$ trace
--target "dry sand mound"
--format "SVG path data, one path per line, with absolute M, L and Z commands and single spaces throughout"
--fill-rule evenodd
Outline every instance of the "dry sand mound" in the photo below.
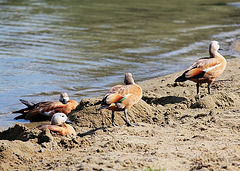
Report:
M 235 106 L 235 101 L 237 101 L 237 97 L 232 93 L 223 92 L 219 92 L 213 95 L 204 95 L 199 98 L 197 96 L 196 100 L 197 101 L 190 106 L 193 108 L 205 108 L 209 109 L 216 108 L 221 108 Z
M 105 126 L 111 126 L 111 112 L 107 110 L 97 111 L 95 106 L 93 105 L 100 99 L 83 99 L 80 103 L 77 109 L 69 114 L 69 118 L 76 123 L 77 126 L 85 127 L 94 128 L 102 127 L 104 123 Z M 139 122 L 154 123 L 157 121 L 161 121 L 161 115 L 159 115 L 155 109 L 142 100 L 140 100 L 128 113 L 130 122 L 135 123 Z M 123 115 L 123 111 L 121 112 L 116 112 L 115 120 L 117 125 L 124 125 L 125 123 L 125 119 Z

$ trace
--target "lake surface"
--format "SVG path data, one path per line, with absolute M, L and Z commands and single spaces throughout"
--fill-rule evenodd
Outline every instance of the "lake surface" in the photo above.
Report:
M 0 0 L 0 94 L 1 98 L 0 107 L 0 130 L 13 125 L 16 121 L 12 119 L 18 114 L 9 114 L 13 111 L 25 107 L 17 100 L 21 98 L 35 102 L 50 100 L 57 100 L 61 92 L 67 92 L 72 99 L 79 101 L 83 98 L 90 97 L 101 97 L 111 86 L 122 83 L 125 72 L 132 72 L 136 82 L 142 81 L 184 69 L 200 57 L 208 56 L 208 47 L 211 40 L 217 40 L 223 49 L 222 54 L 227 58 L 239 57 L 238 53 L 232 51 L 230 47 L 233 40 L 240 36 L 240 2 L 213 0 L 209 1 L 201 0 L 188 0 L 184 1 L 174 0 L 151 0 L 147 1 L 139 0 L 124 0 L 120 1 L 114 0 L 53 0 L 49 1 L 35 0 L 23 0 L 19 1 L 7 0 Z M 21 120 L 18 122 L 26 122 Z

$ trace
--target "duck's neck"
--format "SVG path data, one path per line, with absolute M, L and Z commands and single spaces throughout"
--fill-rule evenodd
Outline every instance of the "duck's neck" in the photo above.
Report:
M 226 59 L 219 53 L 217 52 L 219 51 L 209 51 L 210 57 L 211 58 L 215 58 Z
M 78 104 L 76 101 L 72 100 L 68 100 L 67 104 L 65 104 L 66 109 L 67 108 L 70 108 L 71 110 L 75 109 Z
M 125 78 L 124 82 L 126 86 L 127 85 L 134 84 L 134 82 L 133 78 Z
M 67 124 L 65 122 L 59 125 L 59 126 L 63 127 L 67 127 Z
M 66 127 L 66 123 L 64 122 L 65 123 L 52 124 L 50 125 L 56 125 L 60 127 Z
M 67 106 L 72 104 L 73 102 L 73 100 L 68 100 L 66 104 L 65 105 Z

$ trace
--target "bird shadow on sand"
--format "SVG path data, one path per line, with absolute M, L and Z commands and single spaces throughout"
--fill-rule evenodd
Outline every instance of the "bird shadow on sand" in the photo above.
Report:
M 168 96 L 159 98 L 157 97 L 151 97 L 143 96 L 142 98 L 146 103 L 150 104 L 154 104 L 158 105 L 159 104 L 163 106 L 167 104 L 174 104 L 184 102 L 182 101 L 187 101 L 187 98 L 183 97 L 173 96 Z
M 77 136 L 82 137 L 89 135 L 93 135 L 96 131 L 101 130 L 105 131 L 104 132 L 108 131 L 106 127 L 98 127 L 100 128 L 95 128 L 88 131 L 84 133 L 78 133 Z

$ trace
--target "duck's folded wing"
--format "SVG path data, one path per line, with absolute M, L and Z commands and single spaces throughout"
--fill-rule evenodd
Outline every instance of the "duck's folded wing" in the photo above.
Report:
M 192 64 L 186 71 L 187 71 L 191 70 L 195 68 L 199 68 L 199 66 L 205 64 L 203 63 L 211 58 L 201 58 L 199 59 Z
M 44 104 L 39 105 L 38 108 L 37 108 L 30 112 L 34 112 L 32 113 L 37 112 L 35 113 L 39 112 L 39 113 L 47 116 L 51 116 L 55 113 L 56 109 L 58 109 L 64 107 L 65 105 L 60 102 L 56 101 L 51 101 L 53 102 L 49 102 Z
M 106 99 L 106 103 L 109 104 L 121 102 L 124 98 L 124 96 L 120 95 L 122 94 L 116 93 L 114 94 L 110 94 Z
M 190 78 L 199 78 L 204 77 L 202 76 L 206 73 L 204 71 L 198 68 L 194 68 L 190 70 L 185 73 L 185 77 L 189 79 Z
M 199 78 L 203 77 L 205 73 L 210 71 L 219 66 L 220 64 L 221 66 L 221 62 L 218 60 L 214 58 L 207 58 L 209 59 L 204 58 L 202 59 L 201 59 L 197 61 L 192 65 L 191 65 L 185 73 L 185 77 L 188 78 Z
M 59 133 L 61 135 L 66 135 L 66 129 L 63 127 L 55 125 L 41 125 L 37 127 L 38 129 L 43 130 L 49 129 L 51 131 Z

